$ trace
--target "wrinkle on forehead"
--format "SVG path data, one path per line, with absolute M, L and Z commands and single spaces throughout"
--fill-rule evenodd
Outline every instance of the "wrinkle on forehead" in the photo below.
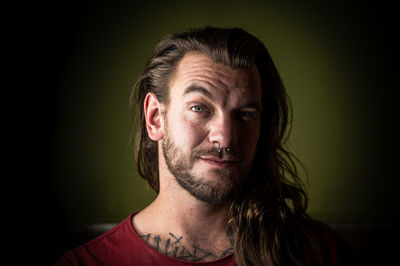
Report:
M 221 63 L 217 63 L 211 59 L 206 55 L 202 53 L 187 53 L 179 63 L 174 76 L 171 80 L 170 85 L 174 84 L 180 87 L 186 87 L 195 82 L 200 82 L 210 89 L 217 93 L 220 93 L 227 96 L 233 88 L 239 91 L 244 96 L 249 93 L 248 89 L 252 87 L 261 87 L 261 83 L 259 77 L 258 70 L 255 65 L 248 69 L 233 69 L 229 66 L 225 65 Z M 262 95 L 253 95 L 258 98 Z

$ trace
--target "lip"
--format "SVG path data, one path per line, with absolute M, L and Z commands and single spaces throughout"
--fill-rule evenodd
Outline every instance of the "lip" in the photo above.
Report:
M 237 160 L 232 160 L 222 159 L 214 157 L 200 157 L 200 161 L 201 160 L 206 163 L 215 166 L 225 168 L 231 167 L 237 165 L 239 161 Z

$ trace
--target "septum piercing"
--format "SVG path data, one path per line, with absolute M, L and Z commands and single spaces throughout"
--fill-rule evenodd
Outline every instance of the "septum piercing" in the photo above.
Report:
M 219 146 L 222 144 L 218 143 L 218 153 L 221 153 L 223 150 L 224 148 L 229 154 L 231 152 L 231 148 L 230 147 L 222 148 Z

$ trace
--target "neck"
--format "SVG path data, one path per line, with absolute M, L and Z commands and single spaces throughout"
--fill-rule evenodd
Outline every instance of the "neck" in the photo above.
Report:
M 228 218 L 228 214 L 230 203 L 222 203 L 212 204 L 198 200 L 181 188 L 174 180 L 169 180 L 167 187 L 160 183 L 160 191 L 155 201 L 139 214 L 149 217 L 153 217 L 154 227 L 161 231 L 173 230 L 179 232 L 184 232 L 194 238 L 204 237 L 204 235 L 216 235 L 220 234 L 225 236 L 228 228 L 227 224 Z
M 167 255 L 186 260 L 197 261 L 207 261 L 214 260 L 232 253 L 233 249 L 233 240 L 231 234 L 228 233 L 228 213 L 230 203 L 218 204 L 212 204 L 200 201 L 181 188 L 171 176 L 163 176 L 160 180 L 160 190 L 159 194 L 153 203 L 134 217 L 133 225 L 138 233 L 146 242 L 159 251 Z

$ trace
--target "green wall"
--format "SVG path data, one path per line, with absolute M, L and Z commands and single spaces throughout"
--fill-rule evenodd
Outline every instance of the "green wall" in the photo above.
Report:
M 149 1 L 137 4 L 76 3 L 58 7 L 53 16 L 62 11 L 61 27 L 53 27 L 63 56 L 51 96 L 54 118 L 52 142 L 53 163 L 52 188 L 61 206 L 72 224 L 121 221 L 130 213 L 144 208 L 154 197 L 152 191 L 136 174 L 131 150 L 128 144 L 131 127 L 128 108 L 128 98 L 132 85 L 140 74 L 152 47 L 160 36 L 194 26 L 235 26 L 242 27 L 262 40 L 270 50 L 293 102 L 294 120 L 290 147 L 308 168 L 309 176 L 305 178 L 310 199 L 309 212 L 313 217 L 329 222 L 390 222 L 394 215 L 387 210 L 394 207 L 395 181 L 395 150 L 392 142 L 398 137 L 393 126 L 395 119 L 394 80 L 391 60 L 394 49 L 391 45 L 392 32 L 383 12 L 387 11 L 383 4 L 376 6 L 364 4 L 332 2 L 284 4 L 273 1 Z

